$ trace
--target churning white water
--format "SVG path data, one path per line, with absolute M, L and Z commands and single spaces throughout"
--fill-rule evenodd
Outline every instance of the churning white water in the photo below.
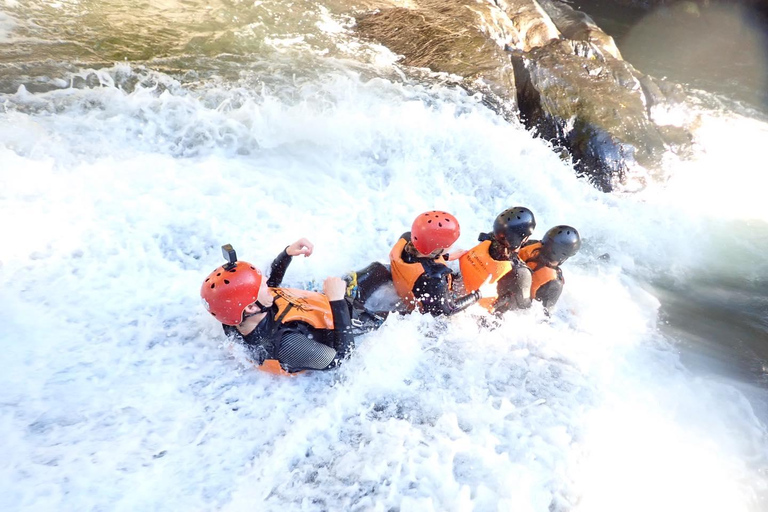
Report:
M 698 160 L 672 164 L 669 182 L 632 196 L 602 194 L 575 176 L 571 165 L 519 126 L 507 124 L 473 98 L 453 88 L 367 76 L 348 63 L 317 58 L 318 73 L 291 74 L 284 63 L 240 78 L 183 84 L 159 72 L 125 64 L 94 71 L 88 87 L 0 95 L 0 429 L 0 509 L 5 510 L 282 510 L 759 511 L 767 507 L 768 432 L 741 391 L 721 380 L 691 373 L 681 365 L 674 343 L 658 330 L 659 302 L 644 284 L 653 279 L 683 280 L 698 273 L 716 271 L 747 280 L 764 271 L 768 212 L 759 192 L 767 178 L 750 144 L 766 140 L 767 125 L 729 114 L 703 120 Z M 572 223 L 585 237 L 582 252 L 565 265 L 566 290 L 549 320 L 539 306 L 508 314 L 496 330 L 477 327 L 478 307 L 446 320 L 417 315 L 390 318 L 380 330 L 358 339 L 358 350 L 340 370 L 281 379 L 253 369 L 199 302 L 201 279 L 222 262 L 219 246 L 232 242 L 240 258 L 264 268 L 287 244 L 304 235 L 315 243 L 315 255 L 294 260 L 284 283 L 300 287 L 386 257 L 391 246 L 419 212 L 437 208 L 454 212 L 463 227 L 458 246 L 469 248 L 502 209 L 524 204 L 536 213 L 538 238 L 553 224 Z M 751 225 L 759 235 L 745 240 L 732 228 Z M 720 248 L 735 245 L 730 266 L 720 260 Z M 734 136 L 727 148 L 706 142 Z

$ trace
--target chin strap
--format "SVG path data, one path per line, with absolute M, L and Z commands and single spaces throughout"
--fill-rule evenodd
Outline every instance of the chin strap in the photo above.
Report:
M 258 315 L 270 310 L 272 306 L 265 306 L 262 304 L 257 300 L 254 304 L 260 309 L 256 312 L 252 313 L 248 314 L 249 313 L 243 313 L 243 318 L 244 320 L 251 317 Z

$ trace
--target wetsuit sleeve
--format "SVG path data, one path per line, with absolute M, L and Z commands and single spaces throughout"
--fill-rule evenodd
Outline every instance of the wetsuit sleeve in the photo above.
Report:
M 256 335 L 256 330 L 244 336 L 238 331 L 236 327 L 227 325 L 223 325 L 224 333 L 231 338 L 244 344 L 248 350 L 255 363 L 259 365 L 263 364 L 266 359 L 270 358 L 270 354 L 274 351 L 274 345 L 267 340 Z
M 543 285 L 537 290 L 535 298 L 543 303 L 543 306 L 548 309 L 554 306 L 562 293 L 563 287 L 563 283 L 559 280 L 553 280 Z
M 437 316 L 442 315 L 450 316 L 465 309 L 479 300 L 480 294 L 476 291 L 457 299 L 454 299 L 448 283 L 448 279 L 445 275 L 440 277 L 431 277 L 424 273 L 417 281 L 414 287 L 414 293 L 422 307 L 423 312 Z
M 531 298 L 530 293 L 532 282 L 532 275 L 530 270 L 525 264 L 521 263 L 515 265 L 512 270 L 503 276 L 498 282 L 497 288 L 498 292 L 498 298 L 494 304 L 495 313 L 503 313 L 510 310 L 528 308 L 531 304 Z
M 346 358 L 354 347 L 354 340 L 350 313 L 348 304 L 345 299 L 330 302 L 334 324 L 332 339 L 333 346 L 337 353 L 336 358 L 338 360 Z
M 464 296 L 454 299 L 453 300 L 453 306 L 452 310 L 449 314 L 451 315 L 462 311 L 478 301 L 481 297 L 479 291 L 474 291 Z
M 270 275 L 267 281 L 267 286 L 272 287 L 277 287 L 281 284 L 287 269 L 291 261 L 292 257 L 288 255 L 285 249 L 274 259 L 271 265 Z

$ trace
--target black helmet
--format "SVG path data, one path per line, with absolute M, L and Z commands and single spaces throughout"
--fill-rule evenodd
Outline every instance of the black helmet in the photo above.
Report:
M 548 230 L 541 241 L 542 245 L 542 255 L 550 261 L 560 264 L 578 252 L 581 246 L 581 241 L 579 233 L 575 228 L 565 225 L 559 225 Z
M 493 232 L 496 239 L 510 248 L 514 250 L 518 249 L 533 232 L 536 224 L 533 213 L 528 209 L 524 207 L 514 207 L 504 211 L 498 215 L 494 222 Z

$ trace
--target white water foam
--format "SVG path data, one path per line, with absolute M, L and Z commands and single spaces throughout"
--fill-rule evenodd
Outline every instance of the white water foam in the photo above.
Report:
M 128 67 L 100 71 L 103 87 L 6 96 L 0 127 L 0 216 L 19 220 L 0 225 L 0 279 L 0 323 L 3 327 L 0 384 L 0 423 L 5 455 L 0 465 L 0 506 L 5 510 L 254 510 L 669 510 L 756 511 L 765 505 L 766 431 L 743 397 L 730 387 L 690 375 L 656 329 L 658 301 L 640 286 L 637 276 L 654 274 L 674 260 L 681 275 L 707 265 L 710 239 L 679 240 L 712 225 L 697 208 L 665 199 L 661 193 L 626 198 L 601 194 L 579 179 L 545 144 L 488 112 L 473 98 L 451 89 L 361 79 L 354 73 L 230 85 L 226 88 L 187 90 L 161 74 L 150 77 L 163 86 L 124 92 L 112 85 Z M 285 283 L 297 285 L 382 259 L 418 212 L 439 207 L 453 212 L 463 225 L 459 246 L 468 247 L 502 209 L 516 205 L 530 206 L 538 218 L 537 236 L 559 222 L 576 225 L 585 237 L 585 249 L 565 266 L 567 287 L 554 317 L 547 320 L 540 307 L 509 315 L 495 331 L 477 327 L 478 308 L 448 320 L 418 316 L 389 319 L 382 329 L 361 339 L 357 353 L 338 371 L 281 379 L 250 369 L 241 352 L 229 350 L 218 326 L 197 299 L 202 278 L 221 261 L 219 245 L 233 242 L 241 258 L 264 268 L 285 245 L 303 235 L 316 242 L 315 255 L 293 261 Z M 610 262 L 594 259 L 608 251 Z

